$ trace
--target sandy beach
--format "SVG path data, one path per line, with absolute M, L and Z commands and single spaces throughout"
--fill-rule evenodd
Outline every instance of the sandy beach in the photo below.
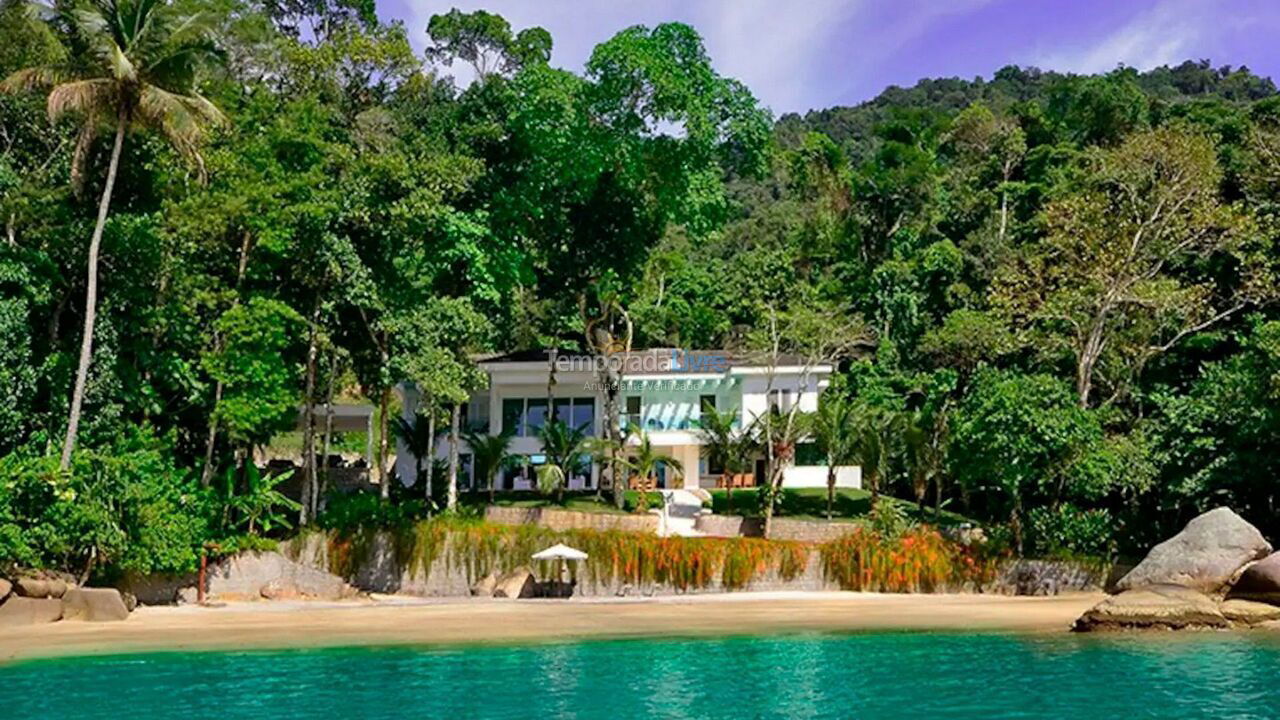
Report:
M 1101 594 L 1072 594 L 1053 597 L 1014 597 L 983 595 L 898 595 L 836 592 L 800 593 L 745 593 L 634 599 L 552 600 L 428 599 L 381 597 L 344 603 L 292 602 L 233 603 L 218 607 L 142 607 L 121 623 L 64 622 L 27 628 L 0 630 L 0 663 L 36 657 L 141 652 L 358 646 L 492 644 L 556 642 L 590 639 L 879 630 L 960 630 L 1036 632 L 1065 632 L 1075 618 L 1102 598 Z

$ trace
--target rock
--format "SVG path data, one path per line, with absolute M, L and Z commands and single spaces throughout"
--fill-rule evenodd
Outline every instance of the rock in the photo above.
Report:
M 49 597 L 49 587 L 47 581 L 33 577 L 19 577 L 15 583 L 15 589 L 17 594 L 24 597 L 38 599 L 43 599 Z
M 1116 583 L 1116 589 L 1121 592 L 1153 585 L 1171 584 L 1179 585 L 1213 595 L 1221 595 L 1237 574 L 1247 563 L 1267 556 L 1271 551 L 1271 547 L 1256 528 L 1225 507 L 1219 507 L 1195 518 L 1178 534 L 1154 547 L 1138 565 Z
M 113 588 L 70 588 L 62 598 L 62 616 L 64 620 L 77 620 L 95 622 L 124 620 L 128 618 L 129 611 L 119 591 Z
M 121 591 L 121 597 L 128 611 L 131 613 L 137 608 L 139 602 L 136 596 L 130 592 L 125 591 Z
M 1219 608 L 1223 616 L 1234 623 L 1249 625 L 1254 625 L 1266 622 L 1280 620 L 1280 607 L 1267 603 L 1241 599 L 1229 599 L 1221 603 Z
M 493 593 L 493 597 L 506 598 L 526 598 L 535 596 L 536 583 L 532 574 L 527 568 L 521 567 L 499 579 Z
M 260 591 L 261 597 L 268 600 L 276 600 L 297 599 L 300 595 L 296 587 L 291 583 L 282 579 L 278 578 L 263 585 Z
M 63 597 L 69 586 L 65 580 L 58 578 L 45 580 L 48 596 L 50 598 L 59 599 Z
M 1081 616 L 1072 627 L 1076 631 L 1087 631 L 1154 628 L 1177 629 L 1192 627 L 1213 628 L 1229 627 L 1229 623 L 1214 600 L 1202 593 L 1182 586 L 1165 584 L 1149 586 L 1124 592 L 1107 598 Z
M 56 599 L 23 597 L 14 595 L 10 597 L 0 605 L 0 627 L 14 627 L 50 623 L 59 620 L 63 615 L 62 601 Z
M 276 581 L 281 581 L 268 591 L 300 597 L 328 600 L 347 599 L 358 593 L 340 577 L 319 569 L 296 562 L 277 552 L 264 552 L 245 552 L 222 560 L 209 568 L 207 584 L 207 597 L 211 599 L 254 599 L 265 597 L 262 593 L 264 587 Z M 195 600 L 194 588 L 179 591 L 179 597 Z
M 1261 560 L 1246 567 L 1230 591 L 1228 597 L 1252 600 L 1280 605 L 1280 552 L 1272 554 Z
M 496 571 L 490 573 L 474 583 L 470 589 L 470 595 L 480 597 L 492 597 L 498 584 L 498 575 Z
M 0 578 L 0 602 L 9 595 L 12 590 L 13 586 L 11 582 L 3 578 Z

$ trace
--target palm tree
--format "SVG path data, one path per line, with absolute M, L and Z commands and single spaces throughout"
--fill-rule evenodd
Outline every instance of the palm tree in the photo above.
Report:
M 68 32 L 75 45 L 87 48 L 85 55 L 64 63 L 26 68 L 13 73 L 0 84 L 0 91 L 17 92 L 48 88 L 47 112 L 52 123 L 70 113 L 82 119 L 72 166 L 72 183 L 78 190 L 83 181 L 85 160 L 101 128 L 114 127 L 114 142 L 89 248 L 83 335 L 60 467 L 68 468 L 76 442 L 92 348 L 97 299 L 98 255 L 127 131 L 131 128 L 157 130 L 176 150 L 195 163 L 203 180 L 203 162 L 197 150 L 207 127 L 224 122 L 222 112 L 195 91 L 194 82 L 198 63 L 213 51 L 209 27 L 201 16 L 180 16 L 165 0 L 88 0 L 83 4 L 59 3 L 55 6 L 33 5 L 51 24 Z
M 427 413 L 419 412 L 415 413 L 412 419 L 396 416 L 393 427 L 394 434 L 404 443 L 405 449 L 415 458 L 415 482 L 425 481 L 424 497 L 430 502 L 432 496 L 431 473 L 424 473 L 424 460 L 434 460 L 434 444 L 435 428 Z
M 557 496 L 557 503 L 563 503 L 564 489 L 570 474 L 582 470 L 591 446 L 586 423 L 574 429 L 561 420 L 551 420 L 543 425 L 539 432 L 547 462 L 538 468 L 539 489 L 547 495 L 554 491 Z
M 849 458 L 861 464 L 864 481 L 871 493 L 870 502 L 873 511 L 879 498 L 882 482 L 888 477 L 894 446 L 895 434 L 899 426 L 900 416 L 895 412 L 863 404 L 859 404 L 855 412 L 857 429 L 853 434 Z
M 498 474 L 517 457 L 510 452 L 512 435 L 509 431 L 491 436 L 476 427 L 463 432 L 463 439 L 471 450 L 474 474 L 477 479 L 484 478 L 488 485 L 491 505 L 496 498 L 496 483 Z
M 939 411 L 931 412 L 919 409 L 905 417 L 902 430 L 904 458 L 911 477 L 917 503 L 917 510 L 920 517 L 924 517 L 927 492 L 931 482 L 936 485 L 935 522 L 940 519 L 942 484 L 942 473 L 946 458 L 947 426 L 946 406 Z
M 683 468 L 680 462 L 673 457 L 656 451 L 652 444 L 648 433 L 641 431 L 638 436 L 638 445 L 631 447 L 628 455 L 620 460 L 620 464 L 643 480 L 637 504 L 637 510 L 643 512 L 647 507 L 647 491 L 656 485 L 656 477 L 660 466 L 665 466 L 673 469 L 677 472 L 683 472 Z
M 722 484 L 727 488 L 727 508 L 731 513 L 733 506 L 733 485 L 729 477 L 746 471 L 756 450 L 755 439 L 751 432 L 741 430 L 738 426 L 738 412 L 729 410 L 721 412 L 712 407 L 705 407 L 702 411 L 697 432 L 702 442 L 702 453 L 709 467 L 722 467 Z
M 859 429 L 856 425 L 857 416 L 854 403 L 844 396 L 830 391 L 821 398 L 817 412 L 810 419 L 809 425 L 818 448 L 824 454 L 827 465 L 827 520 L 832 519 L 836 482 L 836 466 L 855 461 L 855 442 Z

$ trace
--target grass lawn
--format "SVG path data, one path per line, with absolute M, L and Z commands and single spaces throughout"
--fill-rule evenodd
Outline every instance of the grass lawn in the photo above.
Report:
M 615 507 L 611 493 L 606 491 L 601 499 L 597 499 L 594 491 L 566 492 L 563 504 L 556 503 L 554 496 L 545 496 L 535 491 L 502 491 L 497 493 L 494 506 L 530 508 L 537 507 L 550 507 L 583 512 L 595 512 L 609 514 L 628 514 L 634 512 L 639 499 L 639 493 L 635 491 L 627 491 L 625 499 L 625 508 L 621 510 Z M 476 496 L 466 493 L 460 494 L 460 500 L 465 504 L 472 504 L 482 507 L 489 504 L 487 493 L 483 492 Z M 649 493 L 648 508 L 661 507 L 663 497 L 658 493 Z
M 827 488 L 822 488 L 783 489 L 783 496 L 775 516 L 811 520 L 826 520 Z M 835 496 L 833 521 L 853 521 L 866 515 L 870 509 L 870 492 L 862 489 L 837 488 Z M 734 490 L 732 512 L 729 507 L 727 490 L 710 490 L 714 513 L 754 516 L 759 514 L 755 488 Z M 914 520 L 945 526 L 958 525 L 972 520 L 956 513 L 944 509 L 940 520 L 935 523 L 932 508 L 927 506 L 923 517 L 918 514 L 916 503 L 881 494 L 881 500 L 899 504 L 909 517 Z

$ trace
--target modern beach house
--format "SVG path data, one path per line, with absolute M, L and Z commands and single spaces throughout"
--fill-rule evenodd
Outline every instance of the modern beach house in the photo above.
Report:
M 463 427 L 486 426 L 490 435 L 508 432 L 512 435 L 511 451 L 523 460 L 504 471 L 497 489 L 520 490 L 536 487 L 536 467 L 545 462 L 538 432 L 551 414 L 573 427 L 587 426 L 597 438 L 604 434 L 605 390 L 597 363 L 612 362 L 620 371 L 619 425 L 642 428 L 657 450 L 680 461 L 684 472 L 664 467 L 658 477 L 659 488 L 714 488 L 722 478 L 722 468 L 710 467 L 703 455 L 698 423 L 704 408 L 736 412 L 740 422 L 748 423 L 774 406 L 785 412 L 798 404 L 800 411 L 813 412 L 834 368 L 829 365 L 807 366 L 800 358 L 783 356 L 760 360 L 726 352 L 655 349 L 598 357 L 543 350 L 519 352 L 479 359 L 479 365 L 489 376 L 488 388 L 473 395 L 463 409 Z M 785 487 L 814 487 L 827 485 L 827 467 L 816 464 L 787 467 L 784 482 Z M 416 463 L 401 444 L 398 448 L 396 470 L 403 483 L 413 483 Z M 569 489 L 596 488 L 601 470 L 593 464 L 569 480 Z M 860 487 L 860 467 L 838 467 L 837 484 L 842 487 Z M 460 447 L 461 487 L 474 487 L 469 452 L 464 442 Z M 402 387 L 405 419 L 412 419 L 421 398 L 414 387 Z M 760 458 L 754 472 L 737 481 L 754 485 L 764 478 L 764 460 Z M 445 434 L 437 444 L 437 458 L 448 457 L 449 440 Z M 822 462 L 807 456 L 802 445 L 797 461 Z

